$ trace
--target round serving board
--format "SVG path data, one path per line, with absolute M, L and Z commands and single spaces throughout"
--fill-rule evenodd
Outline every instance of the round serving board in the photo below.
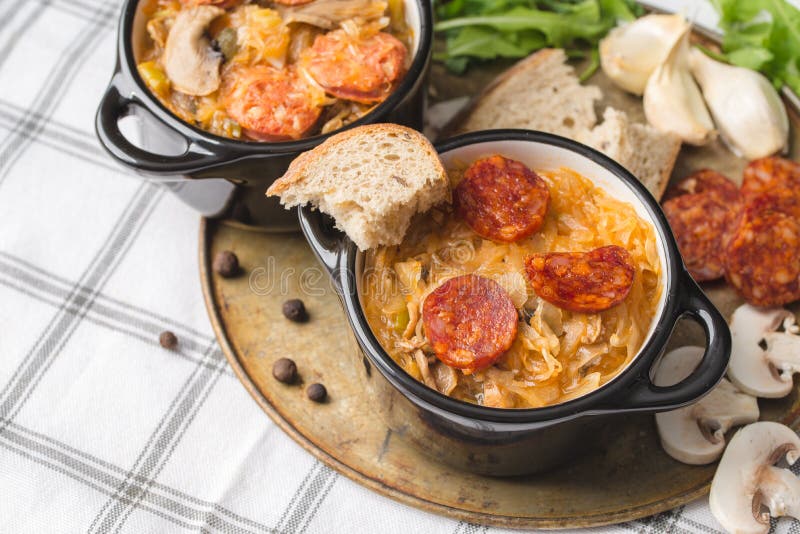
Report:
M 357 350 L 337 297 L 301 234 L 265 234 L 233 222 L 204 220 L 201 226 L 199 251 L 202 287 L 213 328 L 231 367 L 259 405 L 285 432 L 322 462 L 366 487 L 411 506 L 466 521 L 512 528 L 561 528 L 599 526 L 644 517 L 684 504 L 707 493 L 716 465 L 696 467 L 681 464 L 667 456 L 660 447 L 652 414 L 617 419 L 595 443 L 574 451 L 574 460 L 549 473 L 517 478 L 489 478 L 458 471 L 431 460 L 387 429 L 361 388 L 350 352 Z M 432 65 L 430 96 L 434 101 L 474 94 L 510 63 L 497 61 L 490 67 L 471 71 L 468 76 L 452 76 L 437 64 Z M 720 142 L 701 148 L 684 147 L 672 177 L 676 179 L 705 166 L 718 170 L 739 182 L 745 162 L 732 155 Z M 800 429 L 800 404 L 797 387 L 787 399 L 759 400 L 763 420 L 778 420 Z M 644 121 L 640 99 L 619 91 L 599 72 L 588 82 L 600 86 L 606 96 L 598 111 L 609 105 L 625 111 L 635 120 Z M 215 253 L 228 249 L 236 252 L 242 266 L 242 275 L 225 280 L 212 272 L 210 265 Z M 742 301 L 722 282 L 703 285 L 705 290 L 727 317 Z M 291 357 L 299 365 L 300 383 L 288 387 L 271 377 L 272 364 L 280 357 Z M 281 304 L 288 298 L 303 298 L 311 317 L 308 323 L 295 324 L 282 317 Z M 679 324 L 669 346 L 704 343 L 698 326 L 688 322 Z M 304 387 L 313 382 L 325 383 L 330 400 L 318 405 L 305 398 Z M 796 100 L 791 98 L 790 113 L 794 133 L 800 123 Z M 793 134 L 792 158 L 800 155 L 797 136 Z M 699 31 L 694 37 L 709 42 Z

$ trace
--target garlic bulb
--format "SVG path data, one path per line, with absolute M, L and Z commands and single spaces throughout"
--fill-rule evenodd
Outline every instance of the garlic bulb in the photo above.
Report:
M 599 49 L 601 65 L 604 72 L 614 83 L 624 90 L 639 95 L 643 93 L 649 78 L 663 60 L 677 39 L 685 32 L 689 25 L 682 15 L 676 14 L 667 15 L 651 14 L 640 18 L 629 24 L 615 28 L 600 42 Z
M 764 76 L 750 69 L 729 65 L 716 61 L 697 49 L 690 51 L 690 67 L 702 90 L 705 99 L 720 132 L 722 138 L 735 153 L 750 160 L 768 156 L 785 149 L 788 143 L 789 125 L 786 109 L 776 90 Z
M 684 142 L 695 145 L 703 145 L 714 139 L 717 134 L 699 88 L 692 76 L 689 65 L 689 33 L 688 28 L 677 41 L 676 41 L 663 62 L 657 68 L 649 79 L 644 92 L 644 110 L 648 122 L 658 130 L 678 135 Z

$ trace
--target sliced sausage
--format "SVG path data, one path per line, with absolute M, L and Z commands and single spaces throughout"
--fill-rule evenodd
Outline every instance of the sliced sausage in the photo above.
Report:
M 320 106 L 314 103 L 311 86 L 293 68 L 277 69 L 270 66 L 257 66 L 229 71 L 225 76 L 222 92 L 222 98 L 229 116 L 236 120 L 251 138 L 266 141 L 277 141 L 301 138 L 316 125 L 322 110 Z
M 759 306 L 779 306 L 800 299 L 800 221 L 781 212 L 769 211 L 770 212 L 748 214 L 731 239 L 726 251 L 726 278 L 747 302 Z
M 768 193 L 778 189 L 784 189 L 797 190 L 800 186 L 800 164 L 787 159 L 776 157 L 768 157 L 752 161 L 744 170 L 741 191 L 746 200 L 764 193 Z
M 500 285 L 490 279 L 470 274 L 453 278 L 445 282 L 428 295 L 424 301 L 422 317 L 426 335 L 439 360 L 452 367 L 460 369 L 467 373 L 490 366 L 505 352 L 510 348 L 516 336 L 518 315 L 510 298 Z
M 725 247 L 738 222 L 741 212 L 741 204 L 737 201 L 728 203 L 716 193 L 706 191 L 702 193 L 686 194 L 671 199 L 664 203 L 663 209 L 677 242 L 686 267 L 696 281 L 706 281 L 718 279 L 724 275 L 724 265 Z
M 776 212 L 781 212 L 800 221 L 800 191 L 782 187 L 771 191 L 749 196 L 745 209 L 745 213 L 751 217 L 759 213 Z
M 475 161 L 469 166 L 454 191 L 455 210 L 479 236 L 501 242 L 514 242 L 529 236 L 535 232 L 543 225 L 550 201 L 550 194 L 547 184 L 536 173 L 520 162 L 499 155 L 495 155 Z
M 273 0 L 274 3 L 287 6 L 294 6 L 306 4 L 311 2 L 314 0 Z
M 612 245 L 598 248 L 588 252 L 557 252 L 532 255 L 526 259 L 526 272 L 537 295 L 543 299 L 563 309 L 584 313 L 594 313 L 606 310 L 622 302 L 629 293 L 634 279 L 635 267 L 630 253 L 620 246 Z
M 383 101 L 391 92 L 404 73 L 407 51 L 403 43 L 388 33 L 380 32 L 366 39 L 351 36 L 343 30 L 336 30 L 316 37 L 312 46 L 302 54 L 301 64 L 315 81 L 334 97 L 366 103 L 375 103 Z
M 213 5 L 225 9 L 231 8 L 240 4 L 244 1 L 242 0 L 180 0 L 185 5 L 195 6 L 196 5 Z
M 697 194 L 706 193 L 714 195 L 725 202 L 732 202 L 739 203 L 741 199 L 741 194 L 737 185 L 720 173 L 709 169 L 703 169 L 693 173 L 670 188 L 665 196 L 665 200 L 669 200 L 676 197 L 689 194 Z

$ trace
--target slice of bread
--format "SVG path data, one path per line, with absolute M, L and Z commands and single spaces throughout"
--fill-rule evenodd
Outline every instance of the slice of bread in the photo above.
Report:
M 395 245 L 401 242 L 414 214 L 426 211 L 434 205 L 450 200 L 450 189 L 447 175 L 433 146 L 422 134 L 409 128 L 393 124 L 375 124 L 353 128 L 333 136 L 317 147 L 301 155 L 293 161 L 284 176 L 278 179 L 267 191 L 267 195 L 280 197 L 281 203 L 288 208 L 309 203 L 333 217 L 337 227 L 345 232 L 361 250 L 383 245 Z
M 496 78 L 444 131 L 458 133 L 484 129 L 507 128 L 520 128 L 544 131 L 571 138 L 600 150 L 623 165 L 645 185 L 657 199 L 661 197 L 667 185 L 681 146 L 680 140 L 673 135 L 661 133 L 648 125 L 631 122 L 624 112 L 609 108 L 605 110 L 603 123 L 596 127 L 595 102 L 604 97 L 598 87 L 581 85 L 573 68 L 566 63 L 566 54 L 561 49 L 544 49 L 525 58 Z
M 672 134 L 663 133 L 648 125 L 630 122 L 626 113 L 609 107 L 604 110 L 602 123 L 591 130 L 579 133 L 576 140 L 593 147 L 609 156 L 627 169 L 643 183 L 656 199 L 660 199 L 667 185 L 681 146 L 681 139 Z
M 593 104 L 603 96 L 598 87 L 581 85 L 572 67 L 568 65 L 565 52 L 561 49 L 543 49 L 520 61 L 499 76 L 480 93 L 471 106 L 467 106 L 465 113 L 458 115 L 446 131 L 457 133 L 496 128 L 518 128 L 543 131 L 573 138 L 580 132 L 591 128 L 598 122 Z

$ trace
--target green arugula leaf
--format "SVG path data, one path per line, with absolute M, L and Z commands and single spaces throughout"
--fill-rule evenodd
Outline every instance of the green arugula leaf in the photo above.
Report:
M 785 0 L 709 0 L 720 15 L 720 25 L 724 32 L 723 51 L 727 60 L 733 64 L 762 71 L 778 87 L 784 84 L 788 85 L 796 94 L 800 94 L 800 11 Z
M 444 62 L 452 70 L 462 73 L 471 60 L 488 60 L 499 57 L 514 58 L 523 57 L 536 50 L 546 47 L 575 48 L 593 47 L 620 20 L 631 20 L 641 13 L 640 7 L 631 0 L 451 0 L 436 3 L 437 22 L 434 31 L 446 33 L 446 51 L 442 54 L 437 54 L 436 59 Z

